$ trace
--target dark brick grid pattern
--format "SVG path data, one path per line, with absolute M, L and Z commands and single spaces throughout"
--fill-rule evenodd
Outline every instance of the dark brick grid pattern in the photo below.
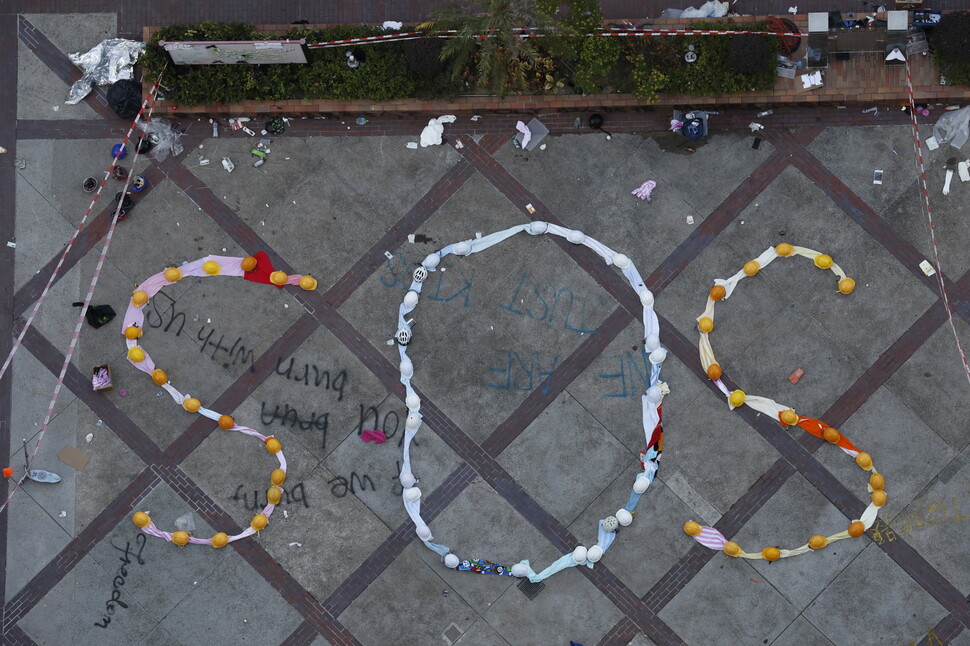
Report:
M 22 592 L 4 607 L 5 638 L 16 643 L 32 643 L 15 624 L 66 572 L 158 482 L 163 480 L 211 522 L 232 526 L 232 520 L 176 466 L 204 437 L 205 425 L 193 423 L 164 456 L 121 411 L 97 410 L 123 440 L 151 465 Z M 821 110 L 799 110 L 776 124 L 805 126 L 792 135 L 773 129 L 766 131 L 777 152 L 751 175 L 647 280 L 655 292 L 665 287 L 790 162 L 821 186 L 855 221 L 905 263 L 915 251 L 803 148 L 820 132 Z M 467 461 L 427 498 L 425 509 L 430 519 L 451 502 L 478 472 L 563 551 L 571 548 L 576 540 L 516 484 L 492 459 L 542 410 L 542 398 L 531 396 L 479 447 L 429 402 L 427 421 Z M 233 545 L 306 618 L 283 643 L 309 644 L 318 632 L 334 643 L 357 643 L 334 619 L 412 541 L 413 527 L 409 522 L 398 528 L 323 604 L 316 602 L 252 540 Z M 446 200 L 431 198 L 432 191 L 359 260 L 326 296 L 300 294 L 308 312 L 280 339 L 279 346 L 298 347 L 320 323 L 329 328 L 399 395 L 395 369 L 334 310 L 381 264 L 376 254 L 399 246 L 408 232 L 427 219 Z M 655 615 L 714 554 L 695 546 L 640 601 L 604 567 L 584 572 L 626 615 L 600 642 L 625 645 L 641 629 L 660 645 L 681 642 Z M 810 456 L 821 443 L 810 437 L 810 441 L 774 442 L 783 455 L 723 517 L 718 527 L 729 534 L 737 530 L 798 469 L 848 515 L 862 504 Z M 450 196 L 475 171 L 480 172 L 520 208 L 530 201 L 545 220 L 559 221 L 490 156 L 507 138 L 506 118 L 488 125 L 493 130 L 480 146 L 465 138 L 464 159 L 435 186 Z M 946 320 L 938 301 L 842 397 L 825 416 L 831 420 L 847 417 Z M 938 626 L 940 636 L 955 637 L 968 621 L 966 601 L 904 543 L 898 542 L 889 554 L 953 613 Z M 176 160 L 158 169 L 190 194 L 238 242 L 251 251 L 267 246 Z M 602 338 L 613 338 L 640 308 L 620 278 L 583 250 L 563 242 L 561 246 L 623 305 L 604 324 Z M 25 137 L 59 138 L 69 136 L 112 136 L 115 127 L 96 122 L 76 122 L 74 133 L 60 123 L 23 122 Z M 588 339 L 559 369 L 555 383 L 569 383 L 599 351 Z M 618 131 L 655 129 L 662 116 L 647 113 L 611 114 Z M 263 365 L 255 377 L 249 375 L 230 387 L 218 401 L 240 401 L 266 377 Z M 57 351 L 34 330 L 27 337 L 28 346 L 49 368 L 60 365 Z M 423 123 L 389 118 L 384 126 L 357 134 L 415 134 Z M 693 356 L 693 345 L 664 322 L 665 342 L 677 356 Z M 327 135 L 330 124 L 324 120 L 298 121 L 287 135 Z M 967 317 L 967 277 L 951 285 L 959 313 Z M 48 40 L 21 24 L 21 38 L 32 47 L 52 48 Z M 874 123 L 843 110 L 834 113 L 837 124 Z M 572 129 L 573 115 L 555 115 L 551 120 L 560 132 Z M 22 314 L 32 301 L 27 287 L 18 296 L 14 316 Z M 69 373 L 68 386 L 80 396 L 87 381 Z M 778 430 L 751 419 L 747 420 L 767 438 Z M 44 60 L 56 70 L 64 64 L 48 48 Z M 81 246 L 86 253 L 100 238 L 95 230 Z M 749 116 L 740 111 L 720 123 L 746 122 Z M 12 188 L 13 173 L 0 177 L 0 191 Z M 272 350 L 259 360 L 269 365 Z M 9 429 L 4 429 L 2 440 L 9 442 Z M 97 407 L 90 395 L 81 400 Z M 923 281 L 934 290 L 934 281 Z M 10 39 L 9 29 L 0 36 Z

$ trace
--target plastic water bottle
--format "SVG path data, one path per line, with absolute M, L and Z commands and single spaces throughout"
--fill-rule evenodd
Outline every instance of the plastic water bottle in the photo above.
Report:
M 764 117 L 773 114 L 773 110 L 767 110 L 757 114 L 757 117 Z

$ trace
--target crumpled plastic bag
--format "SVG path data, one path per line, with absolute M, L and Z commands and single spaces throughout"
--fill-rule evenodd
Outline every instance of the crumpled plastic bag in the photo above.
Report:
M 66 104 L 75 105 L 91 92 L 93 85 L 109 85 L 119 80 L 129 80 L 133 78 L 133 66 L 145 49 L 145 43 L 123 39 L 106 39 L 85 53 L 75 53 L 69 55 L 70 60 L 83 70 L 83 76 L 71 87 Z
M 420 143 L 421 147 L 426 147 L 434 145 L 440 145 L 442 142 L 442 137 L 445 123 L 454 123 L 457 117 L 453 115 L 445 115 L 437 118 L 430 119 L 427 126 L 423 130 L 420 137 Z
M 176 156 L 182 153 L 183 147 L 180 141 L 181 134 L 174 129 L 169 121 L 156 117 L 149 122 L 139 121 L 137 125 L 153 145 L 150 156 L 157 161 L 164 161 L 170 154 Z
M 970 136 L 970 106 L 953 111 L 946 111 L 937 121 L 933 128 L 933 135 L 940 144 L 947 143 L 958 149 L 962 148 Z
M 682 18 L 722 17 L 727 14 L 727 8 L 726 3 L 718 2 L 714 0 L 710 0 L 697 8 L 689 7 L 683 10 L 679 17 Z

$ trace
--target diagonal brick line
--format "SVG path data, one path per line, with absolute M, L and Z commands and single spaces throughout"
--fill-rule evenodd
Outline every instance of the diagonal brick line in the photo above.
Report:
M 57 47 L 24 16 L 19 15 L 18 34 L 21 41 L 49 68 L 69 87 L 83 75 L 64 53 L 60 51 Z M 85 97 L 84 101 L 101 116 L 106 119 L 117 120 L 117 116 L 107 104 L 105 92 L 102 88 L 96 87 Z
M 132 451 L 145 465 L 163 461 L 164 456 L 160 448 L 145 434 L 143 430 L 112 402 L 101 394 L 92 390 L 89 377 L 83 373 L 72 363 L 68 368 L 65 378 L 64 385 L 108 426 Z M 23 346 L 53 374 L 57 375 L 64 362 L 64 355 L 55 348 L 46 337 L 32 326 L 24 337 Z M 20 318 L 17 333 L 25 322 Z
M 545 510 L 487 453 L 425 395 L 418 390 L 421 397 L 424 422 L 440 437 L 517 511 L 560 551 L 571 551 L 579 542 L 559 521 Z M 658 645 L 680 644 L 681 640 L 643 604 L 641 600 L 603 565 L 599 565 L 594 569 L 580 568 L 581 572 L 615 605 L 628 616 Z M 403 390 L 396 367 L 335 310 L 322 305 L 315 313 L 321 323 L 348 347 L 392 393 L 403 399 Z
M 12 347 L 13 311 L 15 288 L 15 249 L 0 243 L 0 356 L 6 357 Z M 15 11 L 0 16 L 0 76 L 9 87 L 17 88 L 18 79 L 17 16 Z M 0 203 L 5 205 L 0 211 L 0 230 L 8 240 L 12 238 L 16 228 L 16 193 L 17 175 L 14 165 L 8 162 L 0 165 Z M 8 149 L 9 158 L 17 158 L 16 134 L 14 129 L 17 110 L 16 91 L 0 91 L 0 139 Z M 9 456 L 12 415 L 12 390 L 14 371 L 10 370 L 0 382 L 0 455 Z M 5 603 L 8 527 L 9 513 L 1 513 L 0 518 L 0 545 L 4 546 L 0 551 L 0 606 Z M 7 478 L 0 478 L 0 499 L 6 499 L 8 490 Z
M 926 276 L 918 266 L 924 258 L 912 244 L 904 238 L 802 145 L 794 140 L 787 131 L 765 130 L 765 135 L 775 146 L 787 154 L 790 162 L 819 187 L 838 206 L 865 231 L 881 245 L 922 283 L 939 296 L 939 290 L 936 278 Z M 953 308 L 962 317 L 970 323 L 970 311 L 965 307 Z M 949 292 L 953 293 L 954 287 L 951 278 L 943 277 Z
M 92 120 L 39 120 L 19 119 L 16 124 L 17 138 L 23 140 L 41 139 L 46 140 L 52 139 L 56 140 L 65 139 L 75 140 L 88 139 L 115 139 L 120 140 L 127 132 L 127 124 L 117 121 L 107 121 L 103 119 Z
M 392 563 L 415 538 L 414 523 L 409 519 L 401 525 L 336 588 L 322 604 L 333 616 L 338 616 Z M 450 474 L 445 479 L 422 503 L 422 518 L 430 522 L 448 506 L 476 477 L 475 470 L 464 462 Z
M 233 411 L 239 406 L 270 376 L 275 372 L 278 358 L 290 356 L 319 328 L 319 324 L 309 313 L 304 313 L 251 365 L 251 369 L 246 371 L 225 390 L 222 395 L 206 406 L 210 409 L 220 411 Z M 170 464 L 179 464 L 191 454 L 218 427 L 212 420 L 199 415 L 179 437 L 174 440 L 165 451 L 165 461 Z
M 280 643 L 280 646 L 311 646 L 318 636 L 319 633 L 310 621 L 305 619 L 297 628 Z
M 614 312 L 563 361 L 559 363 L 553 372 L 528 395 L 504 421 L 499 424 L 481 446 L 489 456 L 496 457 L 503 451 L 540 415 L 543 410 L 555 400 L 626 327 L 634 319 L 625 309 L 617 308 Z
M 258 573 L 298 612 L 335 646 L 361 646 L 352 634 L 337 621 L 336 617 L 325 608 L 255 540 L 240 540 L 231 544 L 238 554 Z M 150 469 L 211 525 L 220 527 L 228 533 L 237 534 L 243 530 L 231 517 L 177 466 L 172 465 L 154 466 Z
M 113 217 L 114 207 L 109 205 L 90 221 L 78 236 L 55 281 L 55 285 L 102 240 L 107 231 Z M 62 254 L 66 243 L 50 260 L 17 291 L 14 302 L 13 313 L 14 318 L 23 315 L 39 298 Z M 142 174 L 146 177 L 147 185 L 141 192 L 141 196 L 147 195 L 156 186 L 164 180 L 164 175 L 154 167 L 149 167 Z M 102 194 L 102 199 L 113 200 L 114 196 L 108 183 Z
M 4 633 L 22 618 L 81 561 L 104 536 L 103 528 L 116 526 L 159 482 L 157 475 L 149 467 L 144 470 L 112 501 L 51 561 L 16 595 L 5 604 L 4 611 Z
M 603 635 L 596 646 L 626 646 L 635 638 L 639 631 L 635 623 L 628 617 L 623 617 L 617 624 Z
M 415 205 L 371 246 L 368 250 L 334 285 L 330 287 L 324 295 L 326 302 L 334 307 L 340 307 L 362 283 L 386 261 L 385 252 L 397 248 L 407 239 L 407 235 L 415 230 L 425 222 L 464 185 L 474 172 L 470 164 L 461 160 L 445 173 Z
M 793 466 L 849 517 L 856 517 L 864 505 L 857 499 L 799 444 L 786 435 L 783 440 L 768 420 L 759 420 L 744 410 L 740 410 L 742 416 Z M 936 571 L 911 547 L 900 541 L 891 544 L 884 542 L 883 549 L 915 580 L 919 583 L 945 607 L 970 620 L 970 609 L 954 587 Z M 492 159 L 469 147 L 466 157 L 475 163 L 480 172 L 514 203 L 523 204 L 530 202 L 542 216 L 549 211 Z M 697 548 L 685 557 L 683 565 L 672 569 L 672 576 L 662 580 L 663 586 L 651 591 L 658 602 L 651 607 L 658 612 L 710 558 Z M 743 522 L 767 501 L 794 471 L 776 463 L 777 469 L 771 469 L 742 500 L 744 513 L 731 516 L 731 520 Z M 669 329 L 662 334 L 667 346 L 701 378 L 707 380 L 692 360 L 697 349 L 662 318 L 661 325 Z M 594 271 L 590 274 L 616 298 L 624 295 L 631 315 L 639 310 L 639 304 L 619 277 L 613 272 Z M 843 414 L 849 411 L 849 401 L 860 405 L 865 398 L 859 399 L 860 389 L 855 389 L 843 403 Z M 571 254 L 585 270 L 589 265 L 586 255 Z M 929 330 L 920 330 L 927 338 L 935 329 L 930 316 Z M 688 248 L 683 245 L 672 256 L 687 255 Z M 559 243 L 568 253 L 575 245 Z M 913 346 L 913 352 L 921 344 L 921 340 Z M 801 138 L 806 141 L 812 133 L 808 133 Z M 781 153 L 790 153 L 788 145 Z M 783 441 L 790 440 L 798 449 Z
M 383 252 L 397 249 L 406 240 L 408 233 L 413 232 L 434 215 L 441 206 L 445 203 L 461 188 L 474 172 L 472 167 L 466 162 L 460 161 L 443 175 L 422 198 L 375 243 L 324 295 L 324 301 L 338 309 L 386 260 Z M 481 145 L 494 150 L 505 141 L 505 137 L 490 135 L 484 138 Z
M 808 481 L 848 518 L 858 518 L 866 506 L 839 480 L 814 458 L 813 454 L 794 438 L 782 431 L 776 423 L 746 407 L 735 409 L 742 418 Z M 970 606 L 959 591 L 934 568 L 910 545 L 899 538 L 893 542 L 885 541 L 878 545 L 916 582 L 965 625 L 970 625 Z M 702 375 L 700 367 L 693 359 L 696 355 L 696 346 L 665 320 L 661 318 L 662 335 L 666 347 L 685 363 L 700 379 Z M 729 390 L 735 386 L 728 377 L 722 377 Z M 713 383 L 708 380 L 708 387 L 719 393 Z
M 19 626 L 13 625 L 2 635 L 3 643 L 10 646 L 38 646 Z

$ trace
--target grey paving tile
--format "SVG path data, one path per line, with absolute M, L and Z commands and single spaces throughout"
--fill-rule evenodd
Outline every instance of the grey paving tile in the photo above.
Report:
M 813 249 L 832 256 L 836 263 L 848 262 L 847 251 L 866 234 L 814 184 L 795 168 L 789 167 L 764 190 L 720 236 L 745 256 L 743 262 L 756 257 L 768 248 L 784 242 Z M 814 283 L 832 277 L 831 272 L 818 271 L 807 258 L 797 257 L 788 259 L 777 259 L 763 270 L 763 275 L 791 298 L 800 299 L 821 288 Z M 740 264 L 721 273 L 730 275 L 742 268 Z M 738 289 L 753 289 L 744 280 Z
M 116 563 L 106 570 L 89 556 L 76 565 L 18 624 L 37 644 L 45 646 L 67 643 L 98 643 L 122 646 L 137 643 L 157 624 L 145 608 L 136 600 L 126 584 L 149 569 L 144 567 L 128 572 L 124 583 L 114 588 L 114 582 L 124 564 Z
M 331 495 L 340 496 L 351 494 L 359 499 L 388 526 L 394 528 L 406 521 L 407 517 L 400 496 L 403 490 L 399 478 L 403 458 L 402 451 L 405 419 L 407 414 L 401 401 L 393 395 L 376 406 L 366 408 L 363 413 L 363 430 L 380 429 L 390 438 L 382 444 L 364 443 L 355 427 L 325 460 L 325 465 L 333 474 L 327 489 Z M 461 460 L 439 435 L 424 425 L 410 445 L 412 471 L 421 482 L 422 491 L 430 493 L 439 485 L 461 464 Z
M 966 501 L 970 492 L 970 466 L 966 462 L 966 452 L 958 456 L 930 481 L 927 487 L 895 517 L 891 524 L 893 530 L 911 545 L 952 583 L 965 594 L 970 593 L 970 578 L 960 565 L 966 562 L 968 548 L 965 538 L 966 523 L 970 518 L 970 504 Z
M 833 646 L 831 642 L 822 635 L 808 620 L 799 615 L 795 620 L 772 644 L 772 646 Z
M 888 388 L 882 387 L 839 429 L 857 446 L 871 455 L 877 470 L 885 476 L 889 501 L 880 514 L 888 522 L 925 488 L 957 453 L 924 424 Z M 846 454 L 830 446 L 824 446 L 816 455 L 822 463 L 862 500 L 868 502 L 866 489 L 867 477 Z M 908 450 L 901 452 L 892 430 L 906 428 Z
M 850 521 L 797 472 L 778 491 L 731 540 L 738 542 L 746 552 L 760 552 L 764 547 L 774 546 L 791 549 L 802 546 L 815 534 L 828 536 L 846 529 Z M 765 582 L 771 585 L 779 592 L 799 611 L 804 610 L 845 568 L 870 542 L 868 537 L 839 541 L 824 549 L 801 556 L 780 560 L 776 562 L 752 561 L 751 565 Z
M 446 545 L 462 560 L 485 559 L 501 564 L 508 568 L 524 559 L 537 564 L 536 558 L 546 554 L 550 547 L 541 533 L 516 511 L 483 480 L 475 480 L 431 524 L 435 542 Z M 520 580 L 502 576 L 479 575 L 445 569 L 439 555 L 422 547 L 418 552 L 425 562 L 478 613 L 484 614 L 505 591 L 518 584 Z
M 620 611 L 596 589 L 590 581 L 575 568 L 570 568 L 556 575 L 534 600 L 530 600 L 515 586 L 510 587 L 484 614 L 484 619 L 512 646 L 523 646 L 542 643 L 567 644 L 570 640 L 579 643 L 594 643 L 622 617 Z M 556 622 L 538 622 L 534 619 L 541 616 L 557 616 Z M 548 563 L 547 559 L 541 559 L 542 564 Z
M 563 393 L 499 456 L 498 461 L 541 505 L 561 522 L 569 524 L 592 502 L 604 485 L 603 474 L 611 475 L 622 471 L 637 458 L 582 409 L 570 395 Z M 560 476 L 567 473 L 572 474 L 566 481 L 559 480 Z M 622 500 L 615 507 L 620 508 L 626 501 Z M 610 512 L 602 509 L 603 517 Z
M 410 643 L 439 643 L 443 632 L 453 623 L 466 630 L 476 621 L 477 615 L 457 593 L 443 594 L 448 585 L 417 555 L 417 550 L 426 550 L 423 546 L 412 544 L 338 618 L 365 646 L 384 644 L 394 640 Z
M 952 332 L 948 325 L 944 323 L 889 380 L 887 386 L 918 415 L 920 419 L 957 450 L 963 450 L 970 440 L 965 433 L 960 432 L 970 421 L 970 411 L 962 404 L 966 391 L 966 377 L 955 344 Z M 964 321 L 957 319 L 954 324 L 965 348 L 970 344 L 970 330 Z
M 644 596 L 692 546 L 693 541 L 683 534 L 682 524 L 694 516 L 689 507 L 657 477 L 637 505 L 634 521 L 630 526 L 622 528 L 601 562 L 638 596 Z M 630 494 L 634 480 L 640 468 L 638 463 L 617 474 L 603 474 L 603 484 L 613 476 L 618 475 L 569 527 L 570 531 L 587 547 L 596 543 L 598 521 L 614 513 L 625 505 Z
M 835 644 L 850 642 L 862 645 L 873 645 L 904 641 L 925 632 L 926 628 L 933 626 L 946 615 L 945 610 L 912 580 L 876 546 L 870 545 L 805 611 L 805 617 Z M 861 589 L 868 591 L 864 596 L 852 593 Z M 907 600 L 902 608 L 898 601 L 902 599 Z
M 797 610 L 775 589 L 760 579 L 760 575 L 744 560 L 721 556 L 711 560 L 658 615 L 688 643 L 708 644 L 721 643 L 754 644 L 770 642 L 784 631 L 797 614 Z M 704 621 L 697 621 L 699 608 L 704 608 Z
M 202 645 L 218 641 L 238 639 L 241 635 L 255 643 L 279 643 L 295 629 L 301 621 L 299 614 L 279 596 L 277 592 L 240 557 L 232 552 L 227 552 L 225 564 L 211 576 L 192 588 L 191 593 L 160 623 L 161 627 L 183 639 L 187 646 Z M 218 613 L 212 614 L 210 603 L 215 597 L 221 600 Z M 272 621 L 261 620 L 266 617 L 272 617 Z

